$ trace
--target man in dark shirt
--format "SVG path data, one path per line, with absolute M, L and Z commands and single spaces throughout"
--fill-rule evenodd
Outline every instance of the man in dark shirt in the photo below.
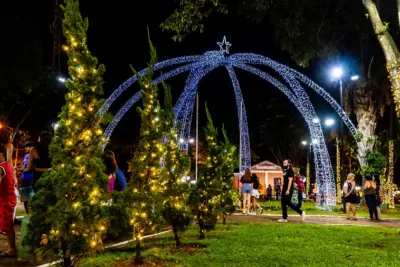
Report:
M 294 172 L 292 168 L 291 167 L 291 161 L 289 160 L 284 160 L 283 165 L 283 175 L 284 179 L 282 189 L 281 201 L 282 211 L 282 219 L 278 220 L 278 222 L 287 222 L 287 207 L 289 206 L 292 210 L 296 211 L 299 215 L 301 215 L 303 221 L 305 218 L 305 212 L 303 211 L 291 202 L 291 199 L 293 191 L 293 184 Z

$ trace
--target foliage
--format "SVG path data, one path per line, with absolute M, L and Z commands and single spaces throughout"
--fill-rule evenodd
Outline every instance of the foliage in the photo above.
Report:
M 66 103 L 60 115 L 59 126 L 50 148 L 50 153 L 52 160 L 52 169 L 41 177 L 37 183 L 38 191 L 31 201 L 32 215 L 29 226 L 29 232 L 23 242 L 40 257 L 51 258 L 63 256 L 64 260 L 64 266 L 70 266 L 79 259 L 86 254 L 91 254 L 102 247 L 102 235 L 106 232 L 107 222 L 101 202 L 108 197 L 105 191 L 108 181 L 107 176 L 103 173 L 102 152 L 100 145 L 102 138 L 101 121 L 96 119 L 95 111 L 99 109 L 103 101 L 99 99 L 103 96 L 102 86 L 103 82 L 102 76 L 105 70 L 104 65 L 98 65 L 98 60 L 88 51 L 86 33 L 88 29 L 88 20 L 81 17 L 78 0 L 66 0 L 64 10 L 63 30 L 68 45 L 64 47 L 68 57 L 69 74 L 73 78 L 67 80 L 66 85 L 68 92 L 65 97 Z
M 165 176 L 164 181 L 166 181 L 166 188 L 164 191 L 164 204 L 162 212 L 164 219 L 172 226 L 177 248 L 181 245 L 178 231 L 184 231 L 188 227 L 192 220 L 192 216 L 190 208 L 187 204 L 187 201 L 189 193 L 189 184 L 182 181 L 182 178 L 187 176 L 189 169 L 189 159 L 179 148 L 178 136 L 177 131 L 174 127 L 174 118 L 171 93 L 170 88 L 164 85 L 164 115 L 163 119 L 164 127 L 164 136 L 166 151 L 163 171 Z
M 181 0 L 180 3 L 179 8 L 175 10 L 173 14 L 163 23 L 161 24 L 161 28 L 166 31 L 174 32 L 172 39 L 180 42 L 189 33 L 198 31 L 202 34 L 204 27 L 204 20 L 208 18 L 212 12 L 227 13 L 226 6 L 219 0 Z
M 227 214 L 232 214 L 236 209 L 234 203 L 235 199 L 234 198 L 235 190 L 234 190 L 232 177 L 233 177 L 234 170 L 238 165 L 236 154 L 237 150 L 235 146 L 231 144 L 229 140 L 225 129 L 223 127 L 222 132 L 224 138 L 224 142 L 221 142 L 220 153 L 220 167 L 219 182 L 217 179 L 217 185 L 220 189 L 220 193 L 218 197 L 219 201 L 219 209 L 223 216 L 223 223 L 225 224 Z
M 141 77 L 137 74 L 142 94 L 142 108 L 137 108 L 141 118 L 140 139 L 135 152 L 131 163 L 132 169 L 132 176 L 128 185 L 131 202 L 129 207 L 131 215 L 131 222 L 136 240 L 136 254 L 135 261 L 138 265 L 142 262 L 141 249 L 141 241 L 145 232 L 155 231 L 157 226 L 161 224 L 162 220 L 161 210 L 163 207 L 163 200 L 164 193 L 167 188 L 164 178 L 163 171 L 161 167 L 166 154 L 163 142 L 164 118 L 164 114 L 161 109 L 158 97 L 158 87 L 152 82 L 153 68 L 157 61 L 156 51 L 150 40 L 150 35 L 149 38 L 151 60 L 150 58 L 149 69 L 145 76 Z
M 362 166 L 361 169 L 360 173 L 365 176 L 368 175 L 380 175 L 384 169 L 385 169 L 387 164 L 387 160 L 385 156 L 378 150 L 381 146 L 381 142 L 379 141 L 377 136 L 373 136 L 367 141 L 369 142 L 373 142 L 373 140 L 376 140 L 375 147 L 373 150 L 369 149 L 367 150 L 365 159 L 366 161 L 366 166 Z
M 209 111 L 206 105 L 206 113 L 208 122 L 204 130 L 206 138 L 207 152 L 207 156 L 205 164 L 200 166 L 199 179 L 189 198 L 189 203 L 192 207 L 200 227 L 200 238 L 205 238 L 205 230 L 214 229 L 218 218 L 221 213 L 224 217 L 224 222 L 226 215 L 234 212 L 234 196 L 232 180 L 234 168 L 237 166 L 237 161 L 234 157 L 236 149 L 230 142 L 224 129 L 222 131 L 224 138 L 224 142 L 220 142 L 218 138 L 218 130 L 214 125 Z

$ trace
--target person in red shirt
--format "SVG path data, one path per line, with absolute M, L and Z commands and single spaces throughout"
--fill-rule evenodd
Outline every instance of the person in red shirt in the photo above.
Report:
M 6 160 L 7 151 L 6 146 L 0 145 L 0 231 L 5 232 L 7 237 L 9 249 L 8 250 L 0 253 L 0 258 L 9 257 L 16 257 L 16 250 L 14 224 L 14 210 L 16 206 L 17 202 L 17 198 L 14 191 L 15 185 L 12 167 L 8 164 Z

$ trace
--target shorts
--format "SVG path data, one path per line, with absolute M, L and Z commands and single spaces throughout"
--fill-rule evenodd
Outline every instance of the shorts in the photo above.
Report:
M 253 189 L 250 183 L 244 183 L 242 187 L 242 193 L 246 193 L 251 194 L 253 190 Z
M 1 199 L 0 202 L 0 231 L 5 232 L 9 232 L 13 229 L 14 223 L 14 212 L 17 202 L 16 195 L 9 197 L 9 199 Z
M 26 187 L 20 188 L 20 200 L 21 202 L 30 201 L 30 200 L 33 196 L 34 195 L 34 191 L 32 186 L 28 186 L 30 187 Z
M 259 191 L 255 189 L 253 189 L 251 194 L 252 194 L 253 197 L 258 199 L 260 196 Z

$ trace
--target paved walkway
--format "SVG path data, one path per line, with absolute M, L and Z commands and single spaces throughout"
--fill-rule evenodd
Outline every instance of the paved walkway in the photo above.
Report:
M 303 223 L 308 224 L 331 225 L 338 225 L 361 226 L 374 226 L 381 227 L 400 228 L 400 219 L 385 219 L 380 222 L 374 221 L 370 221 L 369 219 L 361 217 L 357 217 L 357 220 L 348 220 L 343 216 L 317 215 L 307 215 L 305 221 L 301 221 L 300 215 L 289 215 L 288 219 L 288 223 Z M 240 213 L 236 213 L 231 216 L 228 216 L 228 220 L 239 221 L 249 221 L 269 223 L 278 223 L 277 220 L 281 218 L 281 215 L 272 214 L 252 215 L 243 215 Z

